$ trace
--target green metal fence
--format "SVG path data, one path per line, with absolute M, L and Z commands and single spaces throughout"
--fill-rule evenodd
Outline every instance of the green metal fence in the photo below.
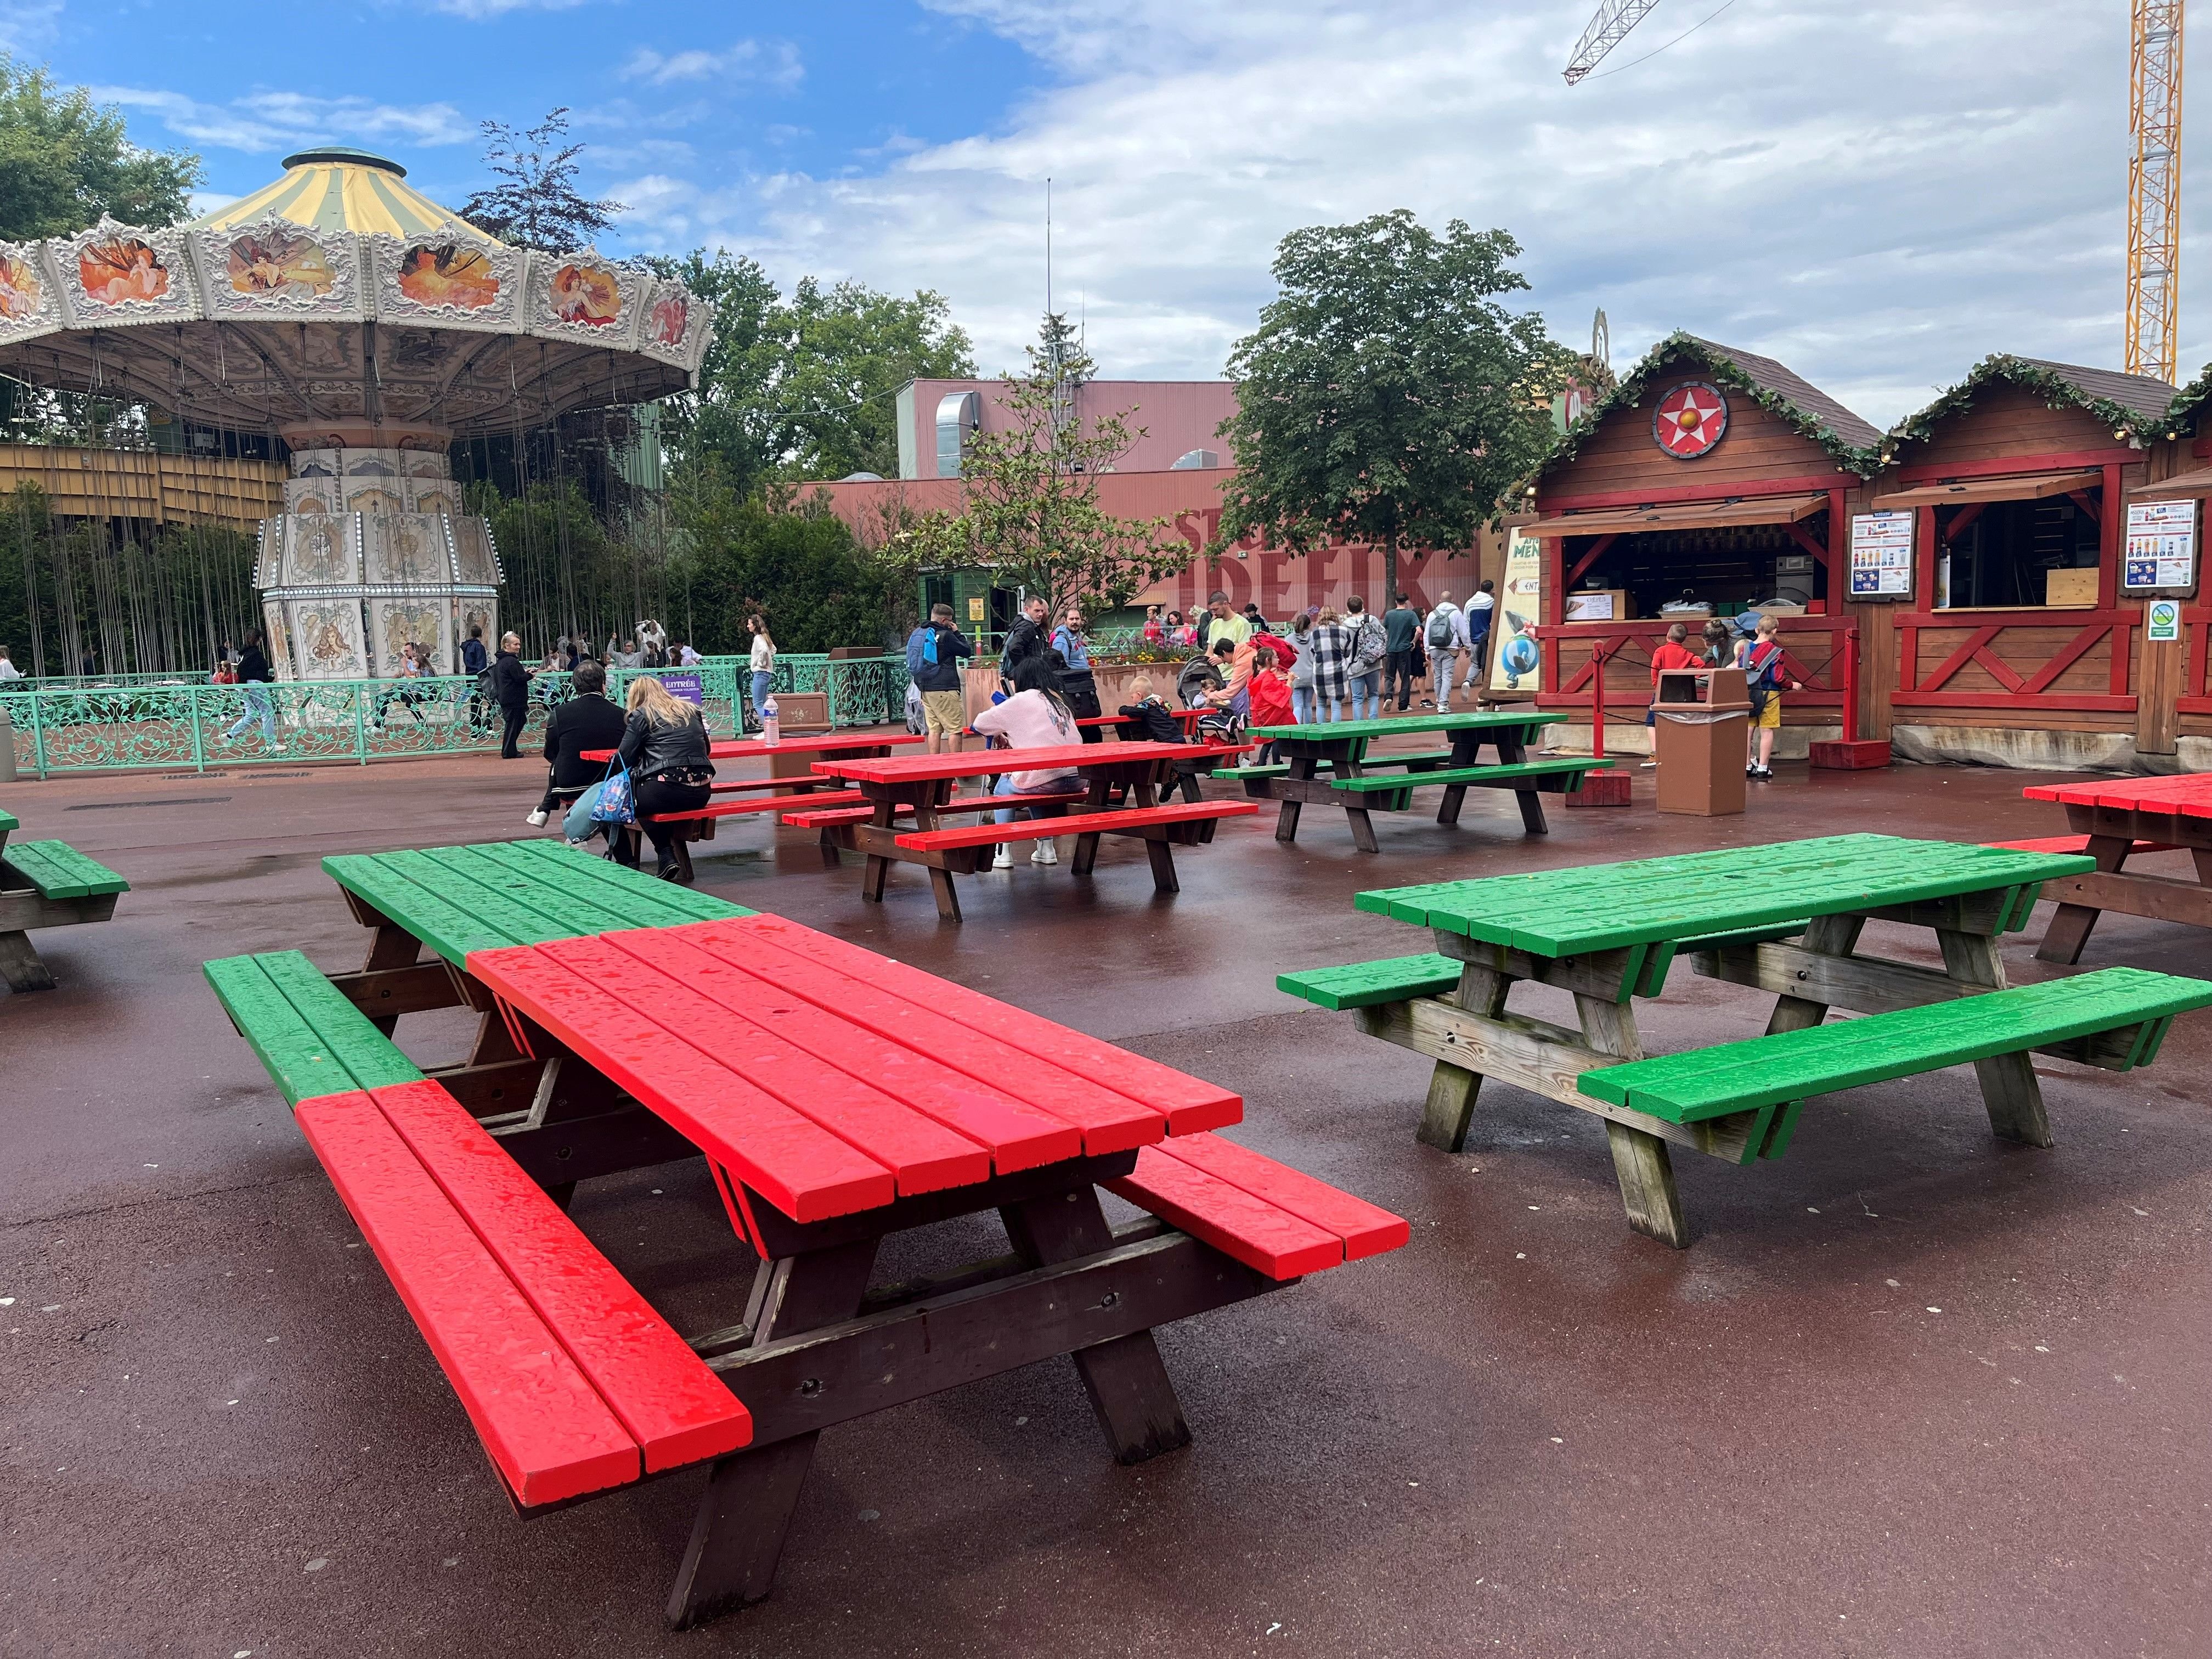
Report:
M 100 682 L 55 688 L 50 681 L 8 683 L 0 696 L 19 773 L 38 775 L 118 769 L 176 769 L 310 762 L 354 762 L 495 750 L 503 717 L 466 677 L 408 681 L 298 681 L 246 686 Z M 833 726 L 871 726 L 902 720 L 907 676 L 902 658 L 889 657 L 833 661 L 817 654 L 780 657 L 771 687 L 776 691 L 827 691 Z M 757 727 L 744 659 L 717 657 L 689 669 L 610 670 L 610 694 L 618 697 L 629 681 L 647 673 L 697 676 L 708 729 L 720 738 Z M 523 744 L 536 748 L 550 711 L 571 694 L 567 673 L 542 672 L 534 676 Z

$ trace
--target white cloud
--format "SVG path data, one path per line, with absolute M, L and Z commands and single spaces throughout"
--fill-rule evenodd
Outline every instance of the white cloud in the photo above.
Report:
M 1012 38 L 1050 68 L 1060 84 L 1009 111 L 981 105 L 975 133 L 901 155 L 854 154 L 856 174 L 731 173 L 659 166 L 626 228 L 753 252 L 787 279 L 805 272 L 946 292 L 987 368 L 1016 362 L 1043 302 L 1043 179 L 1054 178 L 1056 290 L 1086 310 L 1091 345 L 1108 374 L 1212 375 L 1273 290 L 1267 264 L 1285 231 L 1400 207 L 1515 232 L 1538 306 L 1563 340 L 1586 342 L 1593 309 L 1607 310 L 1620 368 L 1675 326 L 1781 358 L 1877 422 L 1896 418 L 1993 349 L 2118 365 L 2128 144 L 2125 15 L 2059 0 L 1741 1 L 1701 31 L 1629 70 L 1569 89 L 1559 73 L 1595 0 L 1411 0 L 1359 8 L 1320 0 L 1206 8 L 1182 0 L 934 0 L 937 9 Z M 2191 234 L 2183 256 L 2184 378 L 2212 351 L 2208 238 Z M 1614 56 L 1618 64 L 1669 41 L 1706 9 L 1659 11 Z
M 623 77 L 658 87 L 680 82 L 755 82 L 787 91 L 803 80 L 804 70 L 798 48 L 787 42 L 744 40 L 720 52 L 693 49 L 665 55 L 648 48 L 638 48 L 620 71 Z
M 453 144 L 473 137 L 474 131 L 452 104 L 441 103 L 410 106 L 380 104 L 360 97 L 317 98 L 283 91 L 249 94 L 222 106 L 204 104 L 178 92 L 111 86 L 92 88 L 96 100 L 153 113 L 179 137 L 199 144 L 262 154 L 303 143 L 400 136 L 418 145 Z
M 428 0 L 429 9 L 472 21 L 494 19 L 520 9 L 566 10 L 587 3 L 586 0 Z
M 45 48 L 56 38 L 58 20 L 63 10 L 62 0 L 10 0 L 0 11 L 0 50 L 15 54 L 26 54 Z

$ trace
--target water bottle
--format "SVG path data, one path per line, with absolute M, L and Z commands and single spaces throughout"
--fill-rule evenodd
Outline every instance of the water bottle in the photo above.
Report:
M 763 728 L 762 742 L 767 746 L 776 746 L 780 741 L 779 708 L 772 693 L 761 708 Z

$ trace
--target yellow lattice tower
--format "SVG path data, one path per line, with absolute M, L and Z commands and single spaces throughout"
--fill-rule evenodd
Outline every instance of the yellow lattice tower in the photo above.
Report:
M 2130 126 L 2134 146 L 2130 173 L 2125 357 L 2125 370 L 2173 382 L 2176 367 L 2184 0 L 2132 0 Z

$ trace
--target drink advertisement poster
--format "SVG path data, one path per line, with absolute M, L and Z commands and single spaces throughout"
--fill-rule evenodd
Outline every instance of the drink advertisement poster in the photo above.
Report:
M 1494 690 L 1536 692 L 1541 690 L 1541 652 L 1533 630 L 1540 620 L 1543 575 L 1542 562 L 1545 543 L 1515 526 L 1509 531 L 1503 583 L 1498 594 L 1490 642 L 1490 687 Z
M 1855 515 L 1851 522 L 1850 562 L 1850 593 L 1854 599 L 1908 598 L 1911 592 L 1916 514 L 1908 509 Z
M 2132 503 L 2128 507 L 2122 583 L 2124 590 L 2138 591 L 2188 588 L 2195 582 L 2197 501 L 2188 500 Z

